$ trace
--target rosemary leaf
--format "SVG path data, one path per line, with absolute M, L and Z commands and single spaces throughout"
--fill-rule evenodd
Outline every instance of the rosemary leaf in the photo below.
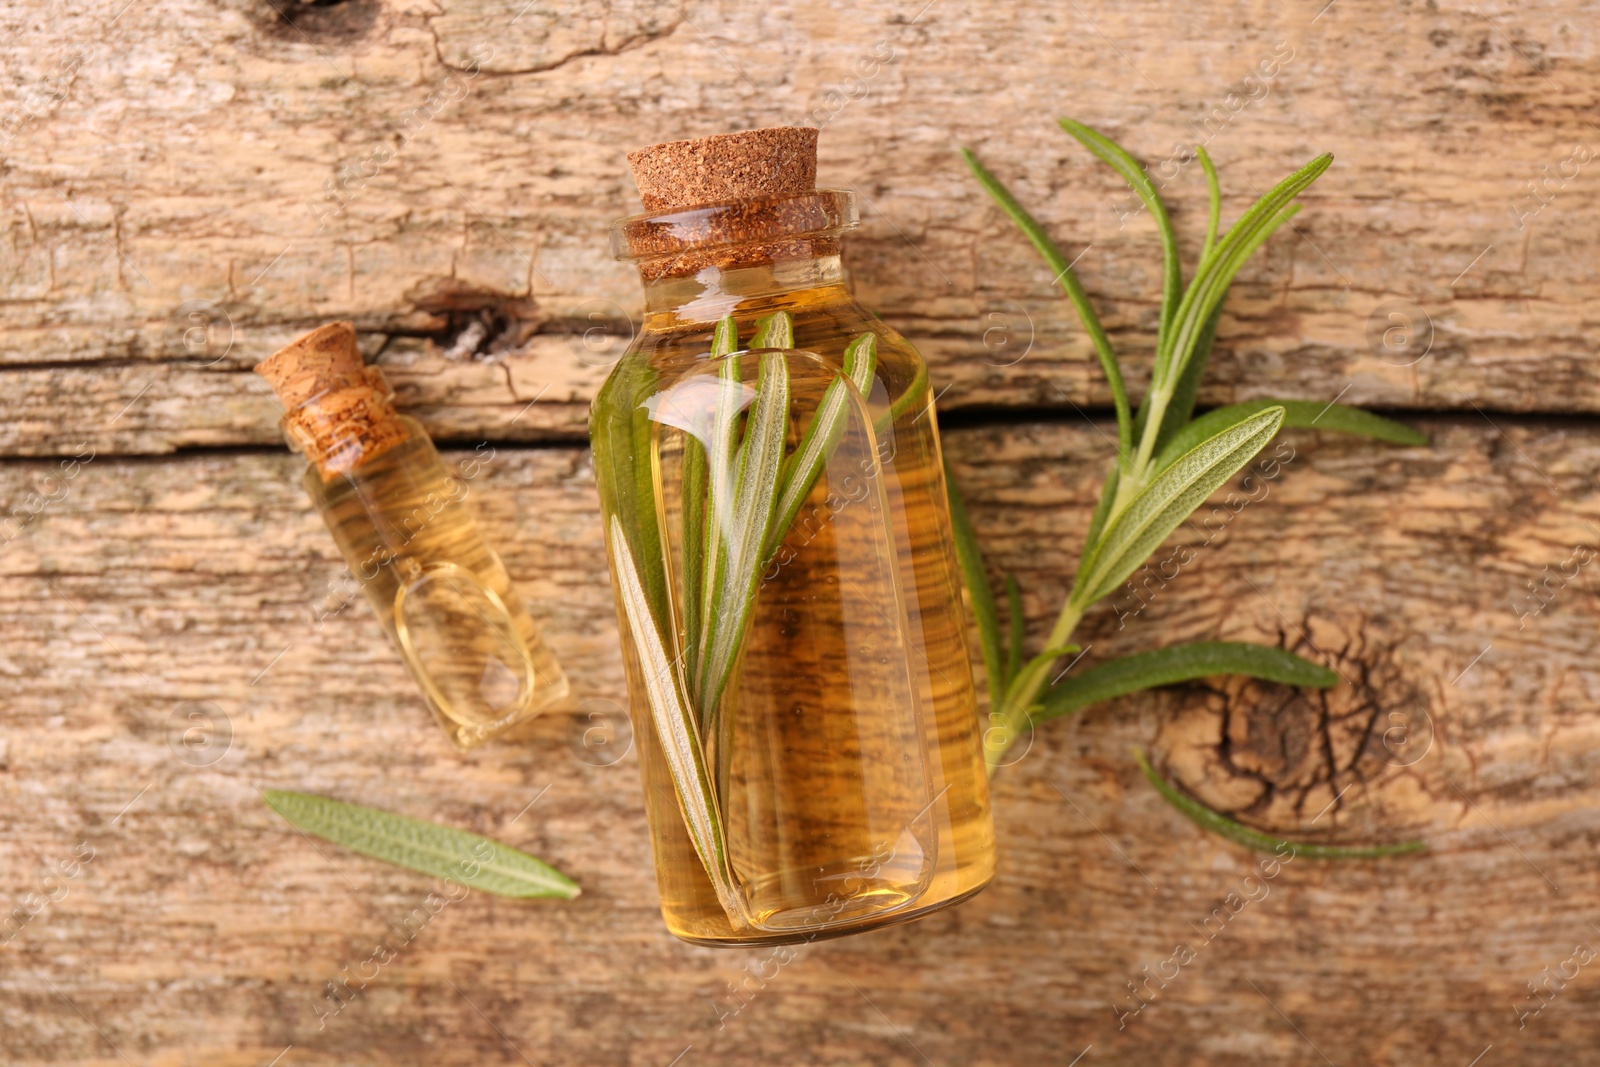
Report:
M 1162 448 L 1152 468 L 1158 472 L 1196 444 L 1217 432 L 1218 428 L 1232 424 L 1242 418 L 1273 407 L 1282 407 L 1285 412 L 1283 427 L 1324 430 L 1355 435 L 1399 445 L 1423 446 L 1429 443 L 1426 435 L 1402 423 L 1350 406 L 1313 401 L 1263 399 L 1215 409 L 1189 423 Z
M 793 321 L 789 313 L 780 311 L 772 314 L 761 321 L 751 342 L 750 348 L 793 348 Z
M 661 749 L 672 775 L 679 806 L 691 841 L 725 910 L 731 917 L 741 914 L 741 905 L 728 872 L 725 835 L 694 712 L 684 697 L 676 665 L 668 654 L 651 610 L 621 523 L 612 516 L 609 542 L 616 561 L 618 591 L 639 658 L 646 696 Z
M 737 326 L 735 317 L 730 313 L 719 321 L 714 329 L 709 354 L 712 359 L 720 358 L 730 354 L 738 348 Z
M 727 574 L 727 544 L 732 534 L 735 518 L 733 503 L 735 471 L 737 455 L 735 441 L 745 398 L 739 359 L 724 358 L 718 370 L 718 383 L 712 429 L 712 438 L 707 458 L 708 463 L 705 550 L 702 566 L 701 607 L 698 614 L 703 628 L 714 627 L 719 616 Z M 696 693 L 703 693 L 709 683 L 713 650 L 703 633 L 696 638 L 697 656 L 691 674 Z M 702 729 L 708 729 L 713 708 L 705 702 L 699 702 Z M 686 590 L 686 595 L 694 595 L 692 590 Z
M 1241 642 L 1201 642 L 1166 647 L 1105 662 L 1062 681 L 1048 689 L 1032 718 L 1037 722 L 1067 715 L 1099 702 L 1140 691 L 1216 675 L 1242 675 L 1293 686 L 1327 688 L 1338 683 L 1339 674 L 1288 651 L 1273 647 Z
M 1207 229 L 1200 257 L 1202 261 L 1209 255 L 1215 245 L 1219 231 L 1221 204 L 1221 196 L 1220 185 L 1215 167 L 1204 145 L 1196 145 L 1196 151 L 1207 181 L 1209 205 Z
M 1181 269 L 1176 238 L 1169 215 L 1157 191 L 1141 165 L 1121 147 L 1093 129 L 1072 119 L 1063 118 L 1058 121 L 1062 128 L 1120 174 L 1148 208 L 1157 225 L 1163 249 L 1163 292 L 1159 324 L 1158 343 L 1166 340 L 1170 332 L 1182 289 Z
M 1085 539 L 1085 550 L 1080 556 L 1078 578 L 1081 578 L 1082 568 L 1087 562 L 1092 549 L 1098 544 L 1117 494 L 1120 481 L 1120 465 L 1114 463 L 1108 472 Z
M 1220 305 L 1235 275 L 1249 254 L 1279 225 L 1290 216 L 1284 213 L 1291 202 L 1332 164 L 1332 156 L 1324 153 L 1286 178 L 1265 195 L 1235 223 L 1201 263 L 1180 304 L 1173 330 L 1164 346 L 1159 346 L 1152 376 L 1152 390 L 1158 392 L 1179 376 L 1193 351 L 1204 323 Z
M 1002 210 L 1035 246 L 1067 294 L 1093 344 L 1112 393 L 1118 421 L 1120 452 L 1125 455 L 1132 450 L 1132 426 L 1130 409 L 1120 368 L 1109 340 L 1068 259 L 998 178 L 988 171 L 970 150 L 963 148 L 962 154 L 973 174 Z
M 785 464 L 780 480 L 782 486 L 765 553 L 765 560 L 770 561 L 788 532 L 832 452 L 846 429 L 850 398 L 848 380 L 863 397 L 870 392 L 876 369 L 876 334 L 865 333 L 847 346 L 843 359 L 844 378 L 835 380 L 827 388 L 798 447 Z
M 704 447 L 694 434 L 682 435 L 682 566 L 684 653 L 683 662 L 690 668 L 690 687 L 696 684 L 701 652 L 699 639 L 702 631 L 704 603 L 701 593 L 705 583 L 704 566 L 706 555 L 706 503 L 708 464 Z
M 996 608 L 984 561 L 962 497 L 947 464 L 945 472 L 956 552 L 978 629 L 990 696 L 990 709 L 998 709 L 1012 672 L 1006 670 L 1002 663 L 1001 641 Z
M 764 549 L 773 521 L 786 440 L 790 390 L 786 356 L 777 350 L 762 356 L 759 382 L 735 465 L 733 501 L 730 518 L 731 535 L 725 539 L 725 563 L 715 613 L 705 615 L 713 624 L 700 687 L 702 716 L 713 713 L 727 681 L 755 599 L 757 584 L 765 565 Z
M 1201 381 L 1209 361 L 1222 311 L 1220 304 L 1204 327 L 1187 365 L 1175 385 L 1155 442 L 1155 451 L 1158 455 L 1168 442 L 1191 421 Z M 1142 419 L 1136 429 L 1136 433 L 1143 433 Z M 1141 415 L 1146 412 L 1142 406 Z
M 495 895 L 520 898 L 553 897 L 571 900 L 582 892 L 577 884 L 560 872 L 522 851 L 470 832 L 377 809 L 298 792 L 271 790 L 262 793 L 267 804 L 298 829 L 370 857 L 433 876 L 450 879 Z
M 704 626 L 704 613 L 707 609 L 705 563 L 708 551 L 706 520 L 708 485 L 708 461 L 704 445 L 694 433 L 685 433 L 683 437 L 682 502 L 682 564 L 684 663 L 688 670 L 687 681 L 690 693 L 697 691 L 702 652 L 701 642 Z M 708 355 L 713 361 L 727 356 L 739 348 L 735 316 L 728 315 L 715 325 Z
M 1281 854 L 1288 850 L 1292 855 L 1316 859 L 1368 859 L 1424 851 L 1428 846 L 1424 840 L 1391 845 L 1347 847 L 1288 841 L 1254 830 L 1227 817 L 1181 792 L 1154 769 L 1143 751 L 1135 748 L 1134 756 L 1147 779 L 1167 802 L 1192 821 L 1203 828 L 1249 848 Z
M 1099 542 L 1081 569 L 1069 603 L 1081 611 L 1111 592 L 1138 568 L 1171 532 L 1231 476 L 1249 462 L 1276 433 L 1283 418 L 1282 408 L 1270 408 L 1236 422 L 1181 456 L 1148 483 L 1108 525 Z
M 1021 666 L 1025 636 L 1025 620 L 1023 613 L 1020 589 L 1014 575 L 1006 574 L 1005 579 L 1009 627 L 1009 639 L 1005 678 L 1007 684 L 1015 677 Z

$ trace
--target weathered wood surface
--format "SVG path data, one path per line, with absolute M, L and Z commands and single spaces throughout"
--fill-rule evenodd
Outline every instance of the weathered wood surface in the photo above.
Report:
M 1318 1060 L 1311 1043 L 1337 1063 L 1464 1064 L 1491 1042 L 1500 1063 L 1580 1062 L 1594 1043 L 1597 990 L 1588 967 L 1519 1032 L 1527 981 L 1593 945 L 1600 745 L 1590 651 L 1600 615 L 1586 568 L 1527 620 L 1513 610 L 1529 579 L 1595 540 L 1600 441 L 1590 428 L 1494 428 L 1476 417 L 1429 422 L 1434 448 L 1396 450 L 1299 433 L 1283 438 L 1279 476 L 1243 488 L 1255 501 L 1212 525 L 1211 542 L 1135 616 L 1125 600 L 1093 613 L 1085 630 L 1090 659 L 1206 636 L 1284 642 L 1337 667 L 1350 681 L 1322 706 L 1275 687 L 1195 687 L 1124 700 L 1044 728 L 996 784 L 1003 861 L 997 883 L 969 904 L 918 925 L 812 947 L 774 974 L 759 952 L 702 950 L 672 941 L 659 925 L 633 754 L 613 763 L 596 734 L 623 696 L 590 471 L 580 448 L 501 449 L 474 485 L 474 501 L 577 684 L 581 711 L 544 716 L 527 741 L 457 756 L 431 722 L 364 603 L 314 623 L 339 566 L 327 535 L 294 486 L 295 461 L 278 455 L 93 460 L 0 556 L 8 709 L 1 781 L 7 892 L 39 891 L 40 869 L 87 841 L 96 856 L 2 951 L 0 1035 L 12 1064 L 113 1063 L 220 1064 L 314 1064 L 519 1063 L 632 1065 L 706 1062 L 1062 1064 L 1091 1044 L 1086 1062 L 1299 1064 Z M 577 876 L 585 894 L 571 905 L 472 898 L 446 908 L 354 1002 L 319 1030 L 314 998 L 434 887 L 432 881 L 302 839 L 263 807 L 257 789 L 308 789 L 468 826 L 523 846 Z M 1074 423 L 953 431 L 948 446 L 995 566 L 1021 575 L 1035 641 L 1068 570 L 1106 450 L 1100 428 Z M 1259 857 L 1201 832 L 1164 805 L 1133 768 L 1129 746 L 1145 746 L 1190 789 L 1274 831 L 1325 841 L 1428 839 L 1425 857 L 1338 864 L 1296 859 L 1268 881 L 1240 886 Z M 1120 1034 L 1112 1006 L 1183 941 L 1198 957 Z M 231 747 L 205 767 L 177 759 L 192 704 L 230 725 Z M 1195 931 L 1230 894 L 1264 887 L 1208 944 Z M 51 468 L 37 461 L 5 464 L 0 482 L 14 499 Z M 1383 734 L 1402 721 L 1414 731 L 1411 748 Z M 747 981 L 749 1005 L 717 1025 Z
M 1592 194 L 1600 56 L 1595 6 L 1425 3 L 873 5 L 477 2 L 119 0 L 101 9 L 16 2 L 0 12 L 0 615 L 0 903 L 58 896 L 0 946 L 0 1059 L 9 1064 L 302 1065 L 905 1063 L 1082 1064 L 1583 1064 L 1600 1037 L 1594 962 L 1562 984 L 1578 944 L 1600 949 L 1593 585 L 1578 548 L 1600 542 L 1593 313 L 1600 204 Z M 861 194 L 864 224 L 846 248 L 857 290 L 928 355 L 956 466 L 993 565 L 1022 576 L 1035 641 L 1064 592 L 1109 444 L 1091 415 L 1109 402 L 1091 352 L 1045 269 L 967 178 L 954 148 L 974 145 L 1073 254 L 1137 385 L 1151 349 L 1159 246 L 1112 176 L 1050 123 L 1066 112 L 1106 129 L 1160 170 L 1176 143 L 1208 138 L 1234 214 L 1295 164 L 1326 148 L 1338 162 L 1234 289 L 1203 403 L 1276 395 L 1383 405 L 1435 431 L 1432 449 L 1397 450 L 1296 433 L 1282 470 L 1177 537 L 1192 551 L 1090 616 L 1088 660 L 1208 636 L 1284 642 L 1349 679 L 1324 700 L 1234 683 L 1132 698 L 1044 728 L 996 784 L 1003 873 L 972 903 L 914 926 L 811 947 L 775 974 L 759 953 L 700 950 L 670 940 L 659 923 L 633 755 L 616 760 L 622 681 L 583 434 L 586 407 L 638 317 L 637 281 L 605 255 L 606 225 L 637 207 L 622 153 L 652 140 L 807 118 L 823 123 L 822 178 Z M 352 317 L 408 409 L 444 439 L 498 449 L 473 499 L 577 685 L 576 708 L 538 720 L 525 742 L 458 756 L 430 721 L 364 603 L 315 621 L 339 572 L 331 542 L 299 492 L 266 388 L 247 368 L 301 328 Z M 516 904 L 475 895 L 445 908 L 351 1005 L 320 1028 L 313 998 L 428 896 L 432 882 L 297 837 L 263 807 L 256 789 L 313 790 L 473 827 L 546 856 L 585 886 L 574 904 Z M 1260 827 L 1319 841 L 1430 840 L 1427 856 L 1352 865 L 1295 860 L 1265 883 L 1243 882 L 1260 857 L 1201 833 L 1158 799 L 1132 766 L 1136 744 L 1194 793 Z M 1197 955 L 1121 1032 L 1114 1010 L 1182 941 Z M 1203 184 L 1191 163 L 1167 187 L 1191 258 L 1203 223 Z M 198 713 L 232 733 L 199 753 L 182 744 Z M 1195 928 L 1254 886 L 1254 896 L 1212 941 Z
M 272 405 L 245 369 L 296 330 L 342 315 L 391 341 L 403 397 L 438 426 L 462 437 L 575 437 L 603 369 L 580 362 L 584 330 L 626 334 L 639 305 L 636 279 L 605 253 L 607 224 L 637 207 L 623 151 L 662 138 L 809 118 L 822 124 L 822 180 L 858 190 L 865 220 L 847 255 L 864 300 L 918 337 L 945 392 L 944 408 L 1023 404 L 1058 409 L 1108 402 L 1092 353 L 1042 265 L 971 183 L 954 149 L 974 145 L 1061 240 L 1136 368 L 1148 357 L 1160 259 L 1153 228 L 1112 174 L 1051 124 L 1064 111 L 1107 129 L 1147 159 L 1167 185 L 1192 264 L 1206 202 L 1198 165 L 1171 162 L 1175 145 L 1205 138 L 1223 170 L 1229 218 L 1294 166 L 1326 149 L 1339 160 L 1307 199 L 1308 209 L 1244 275 L 1226 320 L 1206 403 L 1280 392 L 1395 407 L 1594 411 L 1600 406 L 1592 325 L 1600 203 L 1589 190 L 1597 127 L 1588 112 L 1600 62 L 1593 5 L 1409 4 L 1171 5 L 852 5 L 486 0 L 352 0 L 322 8 L 285 0 L 143 0 L 68 13 L 24 3 L 0 11 L 9 108 L 0 119 L 0 223 L 6 255 L 0 269 L 0 447 L 13 454 L 64 450 L 87 438 L 121 452 L 274 441 Z M 195 312 L 216 319 L 209 347 L 190 332 Z M 459 336 L 477 315 L 493 320 L 485 335 Z M 590 364 L 617 349 L 595 334 Z M 537 394 L 542 401 L 509 428 L 507 420 Z

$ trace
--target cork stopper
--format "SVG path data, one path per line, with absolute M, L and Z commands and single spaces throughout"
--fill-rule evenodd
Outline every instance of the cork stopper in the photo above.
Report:
M 656 144 L 627 154 L 647 214 L 620 221 L 613 230 L 613 246 L 620 258 L 637 260 L 643 280 L 694 275 L 707 268 L 730 269 L 838 254 L 838 234 L 855 224 L 854 200 L 847 192 L 816 189 L 818 130 L 810 127 L 773 127 Z
M 658 144 L 631 152 L 626 156 L 647 213 L 676 211 L 697 206 L 755 199 L 777 199 L 815 191 L 818 130 L 811 127 L 772 127 Z
M 366 366 L 356 345 L 356 333 L 351 322 L 333 322 L 302 336 L 253 368 L 269 382 L 286 410 L 282 422 L 286 434 L 298 445 L 327 481 L 364 463 L 410 437 L 392 402 L 393 395 L 379 368 Z

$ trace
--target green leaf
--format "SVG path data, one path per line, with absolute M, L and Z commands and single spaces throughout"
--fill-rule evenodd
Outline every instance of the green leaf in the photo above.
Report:
M 1155 451 L 1158 456 L 1170 440 L 1190 422 L 1201 382 L 1212 351 L 1222 309 L 1220 304 L 1207 323 L 1185 370 L 1176 383 L 1155 442 Z M 1136 432 L 1142 432 L 1142 423 L 1136 426 Z
M 683 601 L 683 628 L 685 636 L 685 664 L 689 667 L 691 687 L 697 683 L 701 652 L 700 643 L 703 627 L 703 613 L 708 606 L 705 594 L 705 563 L 707 548 L 706 516 L 708 485 L 708 460 L 704 446 L 692 433 L 683 435 L 682 509 Z M 737 323 L 731 314 L 718 322 L 714 330 L 708 356 L 713 359 L 725 357 L 738 349 Z M 731 431 L 731 420 L 725 428 Z
M 848 345 L 843 356 L 844 378 L 835 380 L 825 391 L 803 438 L 792 456 L 785 461 L 780 481 L 782 485 L 765 553 L 764 565 L 776 553 L 846 428 L 850 397 L 846 378 L 864 398 L 870 393 L 876 369 L 876 335 L 870 332 L 861 335 Z
M 734 316 L 730 314 L 719 321 L 714 329 L 709 354 L 713 359 L 722 357 L 732 353 L 738 349 L 738 341 L 737 324 Z
M 1158 472 L 1197 444 L 1243 418 L 1274 407 L 1284 408 L 1283 427 L 1323 430 L 1351 434 L 1400 445 L 1422 446 L 1430 443 L 1426 435 L 1406 425 L 1354 407 L 1314 401 L 1264 399 L 1214 409 L 1191 422 L 1162 447 L 1152 469 Z
M 1207 230 L 1201 253 L 1202 262 L 1209 256 L 1215 245 L 1219 230 L 1221 203 L 1221 193 L 1217 172 L 1203 144 L 1195 147 L 1207 181 L 1209 204 Z
M 1009 636 L 1005 680 L 1007 685 L 1021 667 L 1026 621 L 1023 614 L 1020 589 L 1014 577 L 1009 574 L 1005 576 L 1009 629 Z
M 1400 844 L 1358 847 L 1336 846 L 1287 841 L 1255 830 L 1233 820 L 1182 793 L 1155 770 L 1142 750 L 1135 748 L 1134 755 L 1145 776 L 1167 802 L 1192 821 L 1203 828 L 1249 848 L 1282 854 L 1289 849 L 1293 855 L 1316 859 L 1368 859 L 1424 851 L 1428 847 L 1425 841 L 1413 841 Z
M 1279 183 L 1242 216 L 1201 263 L 1179 306 L 1173 330 L 1159 346 L 1150 388 L 1159 396 L 1183 371 L 1198 342 L 1206 322 L 1221 304 L 1236 273 L 1262 241 L 1293 213 L 1284 211 L 1291 202 L 1332 164 L 1332 156 L 1324 153 Z M 1159 410 L 1151 416 L 1165 414 Z
M 725 911 L 731 918 L 742 914 L 742 899 L 733 884 L 727 863 L 726 838 L 694 711 L 685 697 L 676 663 L 667 653 L 620 521 L 612 515 L 609 541 L 615 564 L 617 592 L 636 648 L 647 700 L 660 747 L 674 782 L 675 790 L 688 834 Z
M 1283 418 L 1282 408 L 1270 408 L 1230 426 L 1186 453 L 1155 477 L 1108 524 L 1100 543 L 1082 568 L 1071 599 L 1081 611 L 1110 593 L 1147 559 L 1168 535 L 1234 473 L 1247 464 L 1276 433 Z
M 705 550 L 702 568 L 701 606 L 698 615 L 703 628 L 714 627 L 722 604 L 724 586 L 727 581 L 727 545 L 736 521 L 733 503 L 739 451 L 735 443 L 745 399 L 740 358 L 724 358 L 719 366 L 711 439 L 707 452 L 707 504 L 705 508 Z M 702 632 L 693 643 L 697 648 L 697 659 L 689 666 L 695 694 L 704 694 L 711 671 L 712 646 Z M 713 708 L 703 701 L 699 706 L 703 727 L 708 727 Z M 655 553 L 644 551 L 645 560 L 652 560 Z
M 1120 482 L 1120 463 L 1113 465 L 1108 472 L 1085 539 L 1085 548 L 1079 559 L 1079 577 L 1083 568 L 1100 539 L 1116 497 Z
M 780 310 L 760 321 L 751 343 L 751 348 L 792 348 L 794 343 L 793 322 L 791 314 Z
M 1046 691 L 1034 721 L 1042 721 L 1070 714 L 1094 704 L 1142 690 L 1223 674 L 1241 675 L 1294 686 L 1322 688 L 1333 686 L 1341 679 L 1337 673 L 1283 649 L 1243 642 L 1202 642 L 1172 646 L 1105 662 L 1056 684 Z
M 1044 259 L 1067 294 L 1094 346 L 1111 390 L 1117 414 L 1120 452 L 1127 455 L 1132 449 L 1132 431 L 1131 414 L 1121 371 L 1110 342 L 1069 261 L 1041 227 L 996 177 L 988 171 L 970 150 L 963 148 L 962 154 L 974 176 L 1004 212 L 1032 243 Z
M 1168 213 L 1156 189 L 1149 179 L 1143 166 L 1121 147 L 1090 127 L 1071 119 L 1063 118 L 1058 120 L 1061 127 L 1119 173 L 1149 209 L 1157 225 L 1163 249 L 1163 294 L 1159 322 L 1159 339 L 1164 340 L 1170 332 L 1182 289 L 1181 269 L 1176 238 Z
M 521 898 L 552 897 L 571 899 L 581 894 L 578 885 L 560 872 L 522 851 L 470 832 L 369 807 L 298 792 L 271 790 L 262 792 L 267 804 L 300 830 L 380 860 L 439 878 L 446 878 L 496 895 Z
M 714 611 L 703 616 L 712 626 L 702 659 L 706 668 L 699 681 L 702 716 L 712 713 L 727 682 L 754 603 L 757 585 L 766 563 L 764 550 L 777 506 L 778 482 L 784 459 L 790 391 L 786 356 L 775 350 L 761 357 L 761 372 L 735 465 L 731 509 L 727 516 L 715 515 L 716 521 L 727 521 L 731 533 L 725 538 L 719 592 Z
M 962 497 L 946 461 L 945 474 L 957 558 L 969 596 L 978 630 L 990 695 L 990 710 L 999 710 L 1008 679 L 1002 663 L 1001 641 L 995 603 L 980 548 Z

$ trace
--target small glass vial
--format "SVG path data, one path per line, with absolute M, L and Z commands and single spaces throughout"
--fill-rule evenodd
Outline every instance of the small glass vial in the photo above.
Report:
M 337 321 L 301 337 L 256 367 L 274 388 L 286 410 L 281 422 L 290 445 L 310 460 L 302 482 L 444 731 L 462 749 L 481 743 L 540 713 L 568 694 L 567 678 L 533 625 L 498 555 L 486 544 L 466 503 L 468 485 L 447 470 L 421 424 L 395 411 L 392 392 L 378 367 L 364 366 L 352 324 Z
M 838 237 L 857 222 L 850 193 L 815 188 L 816 129 L 776 128 L 656 145 L 628 157 L 647 213 L 615 224 L 613 252 L 637 265 L 646 290 L 644 325 L 593 403 L 591 434 L 664 916 L 671 933 L 697 943 L 731 945 L 811 941 L 912 919 L 972 896 L 994 875 L 994 835 L 942 462 L 926 366 L 911 344 L 859 305 L 842 282 Z

